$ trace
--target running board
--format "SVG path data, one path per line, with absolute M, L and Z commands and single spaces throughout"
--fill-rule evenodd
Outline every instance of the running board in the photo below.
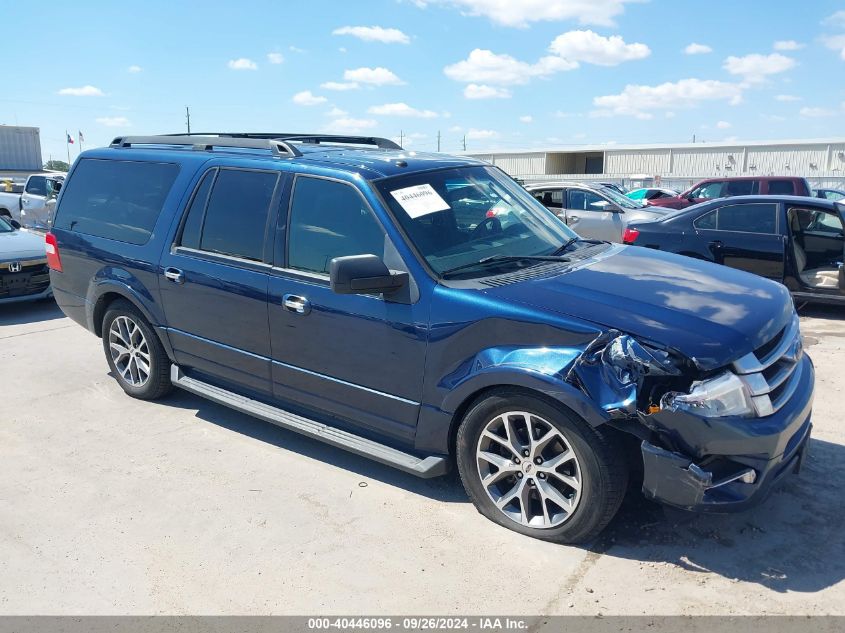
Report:
M 448 470 L 448 463 L 445 457 L 432 455 L 422 458 L 393 448 L 377 442 L 229 391 L 185 375 L 177 365 L 171 365 L 171 381 L 177 387 L 238 411 L 261 419 L 281 427 L 304 435 L 420 477 L 429 478 L 445 475 Z

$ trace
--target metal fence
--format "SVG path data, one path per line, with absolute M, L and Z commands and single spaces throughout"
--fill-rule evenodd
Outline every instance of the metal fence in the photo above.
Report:
M 627 174 L 566 174 L 544 175 L 525 175 L 513 174 L 511 175 L 527 184 L 560 181 L 589 183 L 594 182 L 611 182 L 620 186 L 627 190 L 649 186 L 653 186 L 671 189 L 681 192 L 690 188 L 696 183 L 706 178 L 712 178 L 712 176 L 692 177 L 674 177 L 668 176 L 660 177 L 658 185 L 654 178 Z M 812 189 L 828 188 L 845 190 L 845 175 L 841 176 L 823 176 L 806 178 Z

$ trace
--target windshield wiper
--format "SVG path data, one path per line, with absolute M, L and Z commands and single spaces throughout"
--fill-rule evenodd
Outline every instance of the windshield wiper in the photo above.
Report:
M 503 263 L 519 261 L 543 261 L 566 262 L 570 261 L 569 258 L 558 255 L 547 255 L 543 256 L 537 255 L 525 255 L 519 256 L 515 255 L 511 256 L 507 255 L 493 255 L 481 259 L 477 261 L 464 264 L 447 269 L 441 272 L 440 276 L 444 278 L 458 272 L 476 267 L 481 267 Z

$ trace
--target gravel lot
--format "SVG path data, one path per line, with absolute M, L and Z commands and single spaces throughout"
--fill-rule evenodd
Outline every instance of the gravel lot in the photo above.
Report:
M 845 309 L 805 308 L 802 320 L 806 344 L 817 368 L 815 431 L 806 468 L 757 509 L 741 515 L 697 517 L 663 509 L 632 496 L 601 539 L 589 547 L 565 547 L 539 542 L 497 527 L 477 514 L 454 479 L 420 480 L 179 392 L 163 403 L 146 403 L 127 398 L 109 375 L 99 340 L 65 318 L 52 303 L 0 307 L 0 614 L 502 614 L 796 614 L 845 613 L 845 430 L 842 423 Z

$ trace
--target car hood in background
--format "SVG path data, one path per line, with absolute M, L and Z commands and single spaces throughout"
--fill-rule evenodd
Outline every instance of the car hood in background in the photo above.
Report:
M 0 261 L 7 261 L 11 259 L 28 259 L 42 257 L 46 257 L 45 242 L 44 237 L 41 235 L 20 230 L 9 233 L 0 233 Z
M 669 209 L 681 209 L 691 204 L 689 200 L 680 196 L 676 197 L 672 197 L 650 200 L 646 201 L 648 206 Z
M 541 277 L 490 289 L 489 293 L 500 298 L 578 318 L 629 333 L 676 350 L 695 362 L 701 370 L 710 370 L 724 366 L 767 342 L 790 322 L 794 309 L 788 290 L 782 285 L 745 272 L 681 256 L 643 248 L 615 245 L 607 251 L 554 277 Z

